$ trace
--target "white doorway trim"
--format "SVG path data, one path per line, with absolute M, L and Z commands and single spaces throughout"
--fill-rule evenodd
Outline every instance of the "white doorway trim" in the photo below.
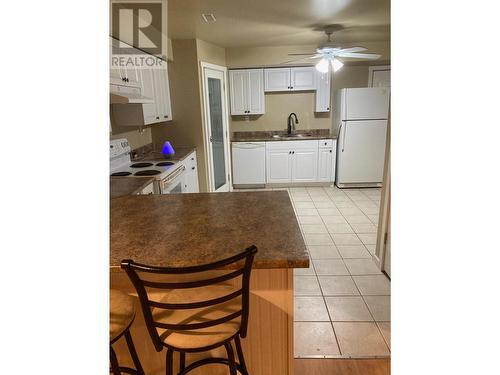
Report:
M 223 121 L 223 138 L 224 150 L 225 166 L 227 177 L 227 188 L 226 185 L 216 190 L 219 191 L 232 191 L 231 158 L 229 132 L 229 113 L 227 104 L 229 100 L 227 86 L 228 78 L 227 67 L 200 61 L 200 69 L 202 85 L 203 113 L 203 134 L 208 175 L 208 188 L 209 192 L 216 192 L 215 187 L 212 149 L 210 140 L 209 117 L 207 79 L 205 69 L 208 69 L 221 72 L 223 76 L 222 93 L 223 99 L 222 103 Z

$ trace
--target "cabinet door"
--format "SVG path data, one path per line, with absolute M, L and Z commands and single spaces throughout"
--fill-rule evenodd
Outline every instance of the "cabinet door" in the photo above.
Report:
M 292 150 L 292 182 L 313 182 L 317 180 L 318 151 L 318 147 L 314 148 Z
M 291 68 L 291 78 L 290 82 L 291 90 L 296 91 L 311 90 L 315 90 L 315 67 L 297 67 L 295 68 Z
M 167 121 L 172 120 L 170 97 L 168 78 L 168 72 L 166 68 L 164 69 L 154 69 L 155 96 L 155 100 L 158 104 L 157 106 L 158 110 L 159 118 L 158 122 L 163 121 Z
M 334 182 L 336 177 L 336 163 L 337 147 L 336 140 L 334 140 L 333 143 L 332 149 L 331 168 L 331 179 L 330 181 Z
M 284 150 L 268 150 L 266 157 L 266 167 L 267 183 L 287 183 L 291 181 L 291 151 L 283 149 Z
M 182 192 L 185 193 L 197 193 L 199 192 L 197 171 L 189 169 L 184 175 L 183 180 L 183 187 Z
M 248 103 L 247 108 L 250 114 L 264 114 L 265 112 L 264 88 L 263 69 L 251 69 L 247 71 L 247 84 L 248 82 L 247 99 Z
M 142 95 L 143 95 L 149 98 L 152 98 L 156 101 L 153 103 L 142 104 L 144 120 L 145 125 L 154 123 L 159 122 L 160 118 L 159 115 L 159 111 L 157 97 L 155 90 L 155 86 L 154 79 L 153 69 L 149 68 L 149 69 L 140 69 L 141 79 L 141 83 Z
M 140 87 L 140 73 L 138 69 L 134 66 L 129 66 L 124 68 L 122 74 L 125 74 L 126 81 L 126 85 L 129 86 L 136 87 Z
M 330 76 L 329 72 L 324 73 L 318 72 L 320 71 L 315 71 L 316 85 L 316 97 L 315 112 L 330 112 Z
M 247 98 L 248 94 L 247 81 L 247 77 L 248 75 L 246 70 L 233 70 L 229 72 L 230 88 L 230 95 L 231 115 L 243 115 L 247 114 Z
M 289 91 L 291 86 L 290 85 L 290 68 L 272 68 L 268 69 L 264 69 L 265 83 L 265 92 L 284 91 Z
M 332 168 L 332 160 L 333 152 L 332 148 L 320 148 L 318 156 L 318 181 L 324 182 L 328 182 L 332 180 L 331 178 Z

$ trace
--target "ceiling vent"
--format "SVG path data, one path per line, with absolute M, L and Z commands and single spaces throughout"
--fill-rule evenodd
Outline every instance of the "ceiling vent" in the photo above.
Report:
M 207 23 L 212 23 L 216 22 L 216 19 L 214 14 L 212 13 L 208 14 L 202 14 L 202 16 L 203 20 Z

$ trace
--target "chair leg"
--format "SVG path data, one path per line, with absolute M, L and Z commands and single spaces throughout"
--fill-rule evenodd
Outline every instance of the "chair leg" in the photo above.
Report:
M 231 342 L 227 342 L 223 345 L 225 346 L 228 357 L 229 367 L 230 371 L 230 375 L 237 375 L 237 368 L 236 366 L 234 352 L 231 345 Z
M 185 368 L 185 356 L 186 356 L 184 352 L 180 352 L 180 371 L 183 371 Z
M 241 367 L 244 372 L 244 375 L 248 375 L 248 371 L 246 367 L 246 366 L 242 349 L 240 339 L 238 335 L 236 335 L 235 339 L 235 343 L 237 354 L 239 361 Z
M 144 371 L 141 364 L 139 359 L 129 330 L 128 329 L 125 333 L 125 337 L 129 351 L 133 361 L 136 370 L 138 374 L 139 375 L 144 375 Z
M 173 375 L 173 350 L 169 348 L 168 350 L 167 348 L 166 359 L 166 375 Z
M 111 345 L 110 348 L 110 357 L 111 369 L 113 373 L 113 375 L 121 375 L 121 373 L 117 359 L 116 355 Z

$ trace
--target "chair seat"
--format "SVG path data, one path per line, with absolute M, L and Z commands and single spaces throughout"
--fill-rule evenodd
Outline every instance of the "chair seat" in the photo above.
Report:
M 156 328 L 160 337 L 164 343 L 175 348 L 184 349 L 198 349 L 219 343 L 232 337 L 240 330 L 241 316 L 230 321 L 214 326 L 200 329 L 185 331 L 177 331 L 160 328 Z M 241 296 L 224 303 L 201 308 L 180 310 L 169 310 L 153 308 L 152 312 L 154 320 L 162 323 L 177 324 L 189 324 L 200 323 L 221 318 L 241 310 Z M 227 295 L 236 290 L 231 285 L 225 284 L 216 284 L 200 288 L 188 289 L 180 289 L 174 290 L 162 295 L 159 299 L 153 298 L 156 301 L 167 303 L 186 303 L 206 301 Z
M 135 306 L 133 298 L 126 294 L 120 291 L 111 289 L 110 294 L 110 342 L 112 342 L 118 338 L 131 324 L 135 316 Z

